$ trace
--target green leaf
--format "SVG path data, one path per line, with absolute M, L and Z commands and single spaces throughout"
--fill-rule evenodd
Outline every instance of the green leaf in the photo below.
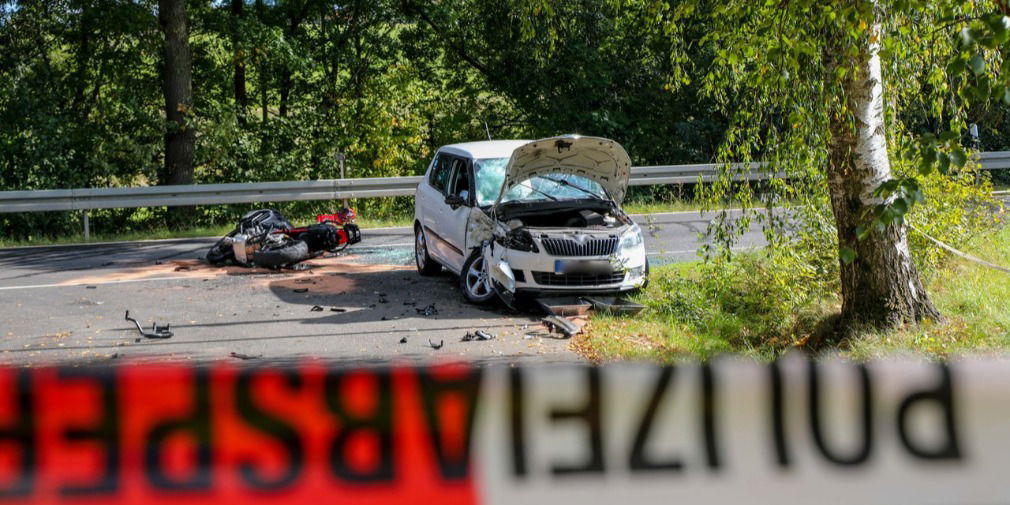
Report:
M 939 164 L 938 169 L 940 173 L 945 175 L 948 173 L 951 161 L 949 156 L 945 153 L 938 153 L 937 157 Z M 923 175 L 927 175 L 925 172 Z
M 863 225 L 856 226 L 855 232 L 858 240 L 864 240 L 868 236 L 871 229 Z
M 947 73 L 952 76 L 962 74 L 966 69 L 966 65 L 963 59 L 957 56 L 949 62 L 947 66 Z
M 957 139 L 959 137 L 958 133 L 951 130 L 948 130 L 941 133 L 939 137 L 940 141 L 947 142 Z
M 986 63 L 984 58 L 980 52 L 973 54 L 970 60 L 971 70 L 977 75 L 982 74 L 985 70 Z
M 907 201 L 903 198 L 896 198 L 892 203 L 892 207 L 895 213 L 899 216 L 903 215 L 908 212 L 909 205 Z
M 856 257 L 856 252 L 852 248 L 846 247 L 841 247 L 839 250 L 839 257 L 844 264 L 849 264 L 853 262 Z
M 953 166 L 957 169 L 962 168 L 965 164 L 967 160 L 967 156 L 963 148 L 959 146 L 955 146 L 949 154 L 950 161 Z

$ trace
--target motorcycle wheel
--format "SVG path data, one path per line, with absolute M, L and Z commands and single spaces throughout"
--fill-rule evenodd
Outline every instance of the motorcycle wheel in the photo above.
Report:
M 255 265 L 273 268 L 277 268 L 294 264 L 309 258 L 310 255 L 308 245 L 302 240 L 285 243 L 283 245 L 259 249 L 252 254 L 252 260 Z

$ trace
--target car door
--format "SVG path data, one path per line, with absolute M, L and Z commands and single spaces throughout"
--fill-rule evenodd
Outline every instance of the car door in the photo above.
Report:
M 443 216 L 435 227 L 444 244 L 446 259 L 451 270 L 459 272 L 468 256 L 467 246 L 465 242 L 466 236 L 467 221 L 473 205 L 474 186 L 471 160 L 465 158 L 452 156 L 451 160 L 452 172 L 447 192 L 445 197 L 460 197 L 456 204 L 447 204 L 442 207 Z
M 438 223 L 444 218 L 446 205 L 445 198 L 452 173 L 452 157 L 441 152 L 436 155 L 428 172 L 426 181 L 418 186 L 416 198 L 418 209 L 418 219 L 425 234 L 429 255 L 439 262 L 448 266 L 448 257 L 445 253 L 446 247 L 441 244 L 442 240 L 438 230 Z

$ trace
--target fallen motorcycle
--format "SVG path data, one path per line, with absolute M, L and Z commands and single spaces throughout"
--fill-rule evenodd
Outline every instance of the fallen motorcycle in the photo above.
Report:
M 360 229 L 352 221 L 357 217 L 353 209 L 345 208 L 335 214 L 317 215 L 317 224 L 304 227 L 295 227 L 278 212 L 270 209 L 262 209 L 249 212 L 242 217 L 235 228 L 211 247 L 206 256 L 207 261 L 213 265 L 233 264 L 274 268 L 286 267 L 328 252 L 336 253 L 361 240 Z

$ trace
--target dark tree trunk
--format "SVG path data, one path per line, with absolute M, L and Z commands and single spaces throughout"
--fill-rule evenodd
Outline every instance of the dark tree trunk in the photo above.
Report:
M 832 206 L 836 221 L 839 247 L 856 251 L 855 259 L 848 263 L 840 262 L 841 286 L 843 302 L 840 324 L 843 330 L 848 331 L 862 325 L 881 328 L 928 319 L 939 320 L 941 316 L 928 297 L 909 251 L 905 226 L 901 224 L 891 224 L 882 231 L 872 231 L 860 241 L 857 236 L 856 227 L 867 224 L 867 212 L 882 201 L 871 194 L 883 182 L 891 178 L 885 131 L 882 72 L 878 53 L 880 29 L 879 21 L 871 27 L 872 38 L 860 47 L 854 59 L 832 62 L 846 53 L 842 47 L 828 47 L 829 75 L 834 75 L 834 69 L 840 64 L 849 69 L 842 83 L 849 113 L 831 115 L 828 160 L 828 180 Z
M 280 85 L 280 93 L 279 116 L 283 118 L 287 117 L 288 103 L 292 82 L 292 72 L 286 68 L 282 70 Z
M 167 185 L 190 184 L 194 182 L 193 164 L 195 137 L 195 132 L 187 120 L 192 107 L 192 65 L 185 6 L 185 0 L 159 0 L 159 21 L 164 37 L 163 88 L 166 104 L 166 118 L 170 125 L 165 137 L 165 163 L 162 183 Z M 185 225 L 188 218 L 191 214 L 192 208 L 170 208 L 167 223 L 170 228 L 174 229 Z
M 244 0 L 231 0 L 231 12 L 233 16 L 233 21 L 234 27 L 232 36 L 234 71 L 233 78 L 234 92 L 237 111 L 238 122 L 244 125 L 246 122 L 246 118 L 248 103 L 248 98 L 246 88 L 246 78 L 245 55 L 242 47 L 241 32 L 241 21 L 243 14 Z
M 279 108 L 279 116 L 283 118 L 287 117 L 289 100 L 292 86 L 292 70 L 286 65 L 284 65 L 281 72 L 279 97 L 280 101 Z M 300 9 L 290 13 L 287 35 L 288 39 L 292 41 L 297 39 L 298 29 L 303 19 L 308 13 L 309 1 L 304 1 Z
M 268 105 L 267 82 L 267 62 L 264 57 L 260 63 L 259 74 L 259 90 L 261 106 L 262 120 L 265 123 L 268 119 Z M 260 23 L 265 25 L 264 7 L 263 0 L 256 0 L 256 14 Z

